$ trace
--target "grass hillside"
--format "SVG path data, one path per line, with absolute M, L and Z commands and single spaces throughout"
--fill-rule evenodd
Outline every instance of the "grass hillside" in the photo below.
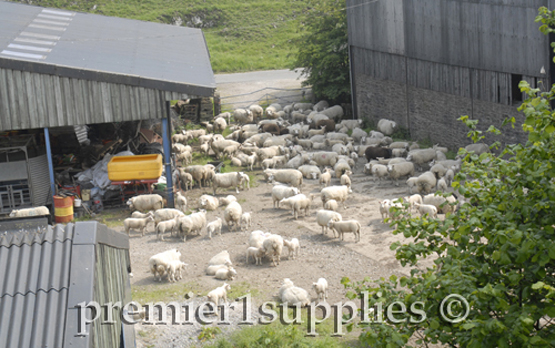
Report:
M 35 1 L 18 1 L 34 5 L 119 17 L 201 28 L 204 32 L 211 56 L 212 69 L 217 73 L 290 68 L 295 50 L 290 40 L 296 36 L 308 3 L 304 0 L 187 0 L 76 0 L 70 1 L 62 0 L 39 0 Z

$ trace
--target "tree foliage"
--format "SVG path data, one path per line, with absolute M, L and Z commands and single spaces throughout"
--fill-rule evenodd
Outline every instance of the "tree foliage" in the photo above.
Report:
M 351 90 L 350 86 L 346 8 L 345 0 L 310 0 L 306 18 L 304 24 L 301 28 L 302 35 L 295 41 L 298 51 L 293 68 L 301 68 L 306 79 L 302 84 L 312 86 L 312 91 L 317 98 L 325 99 L 332 103 L 350 102 Z
M 381 323 L 369 323 L 361 336 L 362 341 L 372 346 L 406 346 L 410 338 L 416 336 L 418 344 L 440 343 L 451 347 L 555 347 L 555 307 L 553 301 L 555 294 L 555 113 L 552 107 L 555 97 L 555 85 L 547 92 L 532 88 L 523 80 L 518 87 L 529 96 L 518 109 L 526 116 L 522 129 L 529 134 L 526 144 L 507 145 L 499 154 L 486 153 L 479 156 L 460 150 L 465 162 L 453 185 L 457 194 L 464 202 L 455 213 L 447 214 L 444 219 L 402 217 L 393 223 L 396 228 L 393 234 L 402 234 L 409 239 L 405 242 L 391 245 L 401 263 L 412 267 L 410 276 L 398 278 L 394 276 L 373 283 L 366 281 L 354 283 L 345 278 L 344 285 L 350 289 L 349 296 L 353 299 L 365 290 L 369 292 L 369 306 L 382 303 L 383 315 L 387 305 L 397 300 L 405 304 L 408 319 L 411 305 L 421 301 L 424 315 L 416 316 L 418 322 L 408 320 L 398 323 L 386 320 Z M 542 7 L 537 20 L 545 24 L 540 28 L 545 33 L 553 31 L 555 20 L 554 13 Z M 470 129 L 469 135 L 476 143 L 485 137 L 476 127 L 477 122 L 465 116 L 460 118 Z M 461 295 L 448 309 L 442 301 L 450 294 Z M 435 267 L 422 267 L 422 260 L 433 257 Z M 513 117 L 504 123 L 515 127 L 515 121 Z M 500 133 L 494 126 L 487 132 Z

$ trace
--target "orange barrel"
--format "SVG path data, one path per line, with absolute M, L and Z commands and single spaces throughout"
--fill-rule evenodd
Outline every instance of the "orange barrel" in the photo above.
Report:
M 65 223 L 69 222 L 73 220 L 73 201 L 72 197 L 68 197 L 54 196 L 55 220 L 56 223 Z

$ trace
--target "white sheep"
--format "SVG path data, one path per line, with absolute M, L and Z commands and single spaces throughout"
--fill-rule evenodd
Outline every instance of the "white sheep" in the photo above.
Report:
M 222 187 L 220 188 L 224 188 L 235 187 L 236 193 L 239 193 L 239 188 L 242 184 L 244 179 L 242 173 L 243 172 L 233 172 L 229 173 L 219 173 L 214 176 L 212 184 L 213 188 L 213 194 L 216 195 L 216 189 Z
M 411 177 L 407 179 L 406 183 L 409 189 L 409 193 L 412 194 L 413 194 L 413 189 L 416 187 L 417 183 L 418 177 Z
M 185 186 L 185 190 L 191 190 L 193 185 L 193 176 L 189 173 L 185 172 L 185 170 L 181 168 L 178 168 L 177 177 L 179 181 L 177 188 L 178 187 Z
M 452 195 L 446 197 L 432 193 L 427 195 L 423 197 L 423 204 L 434 205 L 437 209 L 438 213 L 444 214 L 451 213 L 456 209 L 456 205 L 457 201 L 456 197 Z
M 50 213 L 49 209 L 45 206 L 41 206 L 37 207 L 20 209 L 19 210 L 15 209 L 10 212 L 9 217 L 21 217 L 34 216 L 45 215 L 49 215 Z
M 249 262 L 250 257 L 252 257 L 255 261 L 256 266 L 261 264 L 261 260 L 264 255 L 264 250 L 260 247 L 252 247 L 252 246 L 247 249 L 246 259 L 247 265 Z
M 427 149 L 421 149 L 410 151 L 406 159 L 406 160 L 414 163 L 418 171 L 422 170 L 423 166 L 436 158 L 436 150 L 429 148 Z
M 176 249 L 171 249 L 157 254 L 153 256 L 149 259 L 149 266 L 151 273 L 154 275 L 155 281 L 158 276 L 158 281 L 161 281 L 162 277 L 166 274 L 168 263 L 175 260 L 180 261 L 181 253 Z
M 320 181 L 319 179 L 320 187 L 324 186 L 328 187 L 331 183 L 331 169 L 326 167 L 324 170 L 324 171 L 320 176 Z
M 130 231 L 131 229 L 138 230 L 140 230 L 141 234 L 141 236 L 144 236 L 144 232 L 147 226 L 150 222 L 154 222 L 154 219 L 152 215 L 148 215 L 144 218 L 128 218 L 123 221 L 124 228 L 129 237 Z
M 465 146 L 465 149 L 466 151 L 475 153 L 476 155 L 480 155 L 483 153 L 489 153 L 490 151 L 490 149 L 488 145 L 484 143 L 474 143 L 476 144 L 472 144 Z
M 423 199 L 421 195 L 419 194 L 414 194 L 406 198 L 405 196 L 403 199 L 404 201 L 409 203 L 409 208 L 411 213 L 413 211 L 415 207 L 415 203 L 423 204 Z
M 429 193 L 436 189 L 437 182 L 436 178 L 434 174 L 428 171 L 420 175 L 416 181 L 417 192 L 422 193 Z
M 228 251 L 224 250 L 214 256 L 209 260 L 208 265 L 218 265 L 227 264 L 231 265 L 230 255 Z
M 220 300 L 223 300 L 225 306 L 227 303 L 227 293 L 231 288 L 229 284 L 225 283 L 223 285 L 209 292 L 207 296 L 208 301 L 215 303 L 215 307 L 218 307 L 220 304 Z
M 328 223 L 328 227 L 331 228 L 336 232 L 341 236 L 341 240 L 344 241 L 344 233 L 354 233 L 356 242 L 360 242 L 361 225 L 358 221 L 354 220 L 350 220 L 338 221 L 330 220 Z
M 284 244 L 283 239 L 280 235 L 272 234 L 266 238 L 263 242 L 262 248 L 263 248 L 265 255 L 271 258 L 273 267 L 275 267 L 280 264 L 280 260 Z
M 184 213 L 187 211 L 187 201 L 186 197 L 181 194 L 182 193 L 178 191 L 176 195 L 175 202 L 175 204 L 176 208 L 180 210 Z
M 393 121 L 385 119 L 380 119 L 377 126 L 378 131 L 384 134 L 385 135 L 392 135 L 395 131 L 397 127 L 397 123 Z
M 203 186 L 203 181 L 206 175 L 207 168 L 205 166 L 201 165 L 192 165 L 184 168 L 183 167 L 183 171 L 190 174 L 194 180 L 194 181 L 198 183 L 200 188 L 204 187 Z M 206 186 L 206 181 L 205 184 Z
M 338 211 L 339 206 L 336 200 L 332 199 L 330 199 L 324 203 L 324 209 L 328 210 L 337 211 Z
M 218 198 L 211 195 L 201 195 L 199 198 L 199 207 L 208 211 L 213 211 L 217 209 L 221 204 L 220 200 Z
M 232 267 L 228 266 L 230 267 L 225 268 L 221 268 L 217 270 L 214 276 L 216 279 L 223 280 L 233 280 L 237 274 L 236 270 Z
M 343 185 L 347 186 L 349 188 L 349 192 L 352 192 L 351 187 L 351 180 L 350 176 L 352 175 L 352 171 L 348 170 L 340 177 L 340 184 Z
M 295 187 L 291 187 L 283 185 L 275 185 L 277 186 L 273 186 L 272 191 L 273 207 L 276 208 L 276 204 L 277 202 L 277 207 L 279 207 L 279 203 L 282 199 L 290 197 L 299 194 L 299 189 Z
M 301 191 L 301 187 L 303 182 L 303 174 L 299 171 L 295 169 L 278 169 L 274 170 L 270 169 L 264 170 L 265 179 L 269 182 L 276 181 L 290 185 L 296 187 Z
M 379 205 L 379 210 L 382 217 L 382 220 L 385 224 L 385 220 L 389 215 L 389 210 L 391 206 L 391 200 L 387 199 L 386 199 L 382 201 L 378 201 Z
M 389 174 L 388 169 L 386 165 L 378 164 L 373 164 L 371 168 L 371 172 L 373 176 L 373 182 L 377 179 L 381 181 L 383 179 Z
M 247 156 L 247 161 L 246 159 L 245 165 L 251 170 L 249 171 L 253 171 L 253 167 L 258 161 L 258 157 L 256 153 L 254 153 L 249 156 Z
M 454 179 L 454 171 L 452 169 L 448 169 L 444 177 L 445 180 L 448 187 L 450 187 Z
M 185 214 L 180 210 L 173 208 L 162 208 L 164 209 L 159 209 L 154 212 L 154 219 L 157 226 L 161 221 L 166 221 L 174 219 L 177 216 L 184 216 Z
M 439 163 L 436 163 L 430 168 L 430 172 L 434 173 L 437 179 L 444 177 L 447 171 L 447 168 L 443 166 L 443 165 Z
M 160 209 L 163 208 L 164 205 L 162 196 L 155 194 L 146 194 L 130 198 L 127 202 L 128 207 L 131 211 L 135 211 L 135 210 L 143 212 Z
M 235 121 L 236 122 L 241 124 L 252 123 L 253 121 L 253 115 L 251 111 L 247 109 L 247 110 L 239 108 L 234 110 L 232 115 Z
M 322 209 L 317 212 L 316 218 L 317 222 L 322 228 L 322 234 L 327 234 L 327 230 L 329 221 L 331 220 L 338 221 L 342 221 L 342 217 L 341 214 L 331 210 Z M 335 234 L 334 232 L 334 236 L 335 238 Z
M 242 214 L 241 217 L 240 221 L 241 231 L 243 231 L 252 226 L 252 218 L 251 213 L 253 212 L 246 212 Z
M 325 115 L 332 119 L 336 122 L 340 121 L 344 114 L 343 108 L 339 105 L 335 105 L 333 106 L 325 109 L 321 111 L 320 112 L 320 113 Z
M 178 223 L 179 216 L 176 216 L 176 217 L 170 220 L 162 221 L 157 224 L 155 230 L 159 239 L 163 241 L 164 240 L 163 235 L 164 233 L 169 231 L 172 235 L 175 230 L 176 230 L 176 225 L 177 227 Z
M 343 208 L 346 209 L 345 202 L 347 198 L 349 193 L 349 187 L 342 185 L 340 186 L 332 186 L 326 187 L 321 190 L 321 195 L 322 203 L 325 204 L 328 200 L 333 199 L 339 203 L 343 203 Z
M 174 282 L 178 280 L 182 279 L 182 270 L 184 271 L 187 264 L 179 260 L 173 260 L 169 262 L 166 268 L 166 271 L 168 275 L 168 279 L 170 282 Z
M 330 106 L 326 100 L 322 100 L 318 102 L 311 108 L 315 111 L 318 112 L 319 112 L 324 110 Z
M 279 290 L 279 296 L 282 303 L 291 306 L 300 305 L 301 307 L 309 305 L 311 301 L 309 295 L 307 291 L 299 287 L 294 286 L 293 282 L 290 279 L 286 278 L 283 285 Z
M 262 248 L 264 240 L 271 234 L 266 234 L 265 232 L 258 230 L 254 230 L 256 231 L 251 232 L 248 243 L 249 243 L 249 246 L 253 247 Z
M 131 214 L 132 219 L 133 218 L 142 218 L 140 219 L 150 216 L 154 217 L 154 212 L 152 211 L 150 211 L 146 213 L 142 213 L 138 211 L 136 211 Z
M 225 208 L 224 213 L 224 219 L 229 230 L 231 231 L 233 226 L 237 227 L 236 228 L 240 227 L 241 218 L 242 214 L 242 208 L 241 206 L 238 202 L 234 201 L 236 202 L 232 202 Z
M 209 265 L 205 270 L 206 275 L 209 275 L 214 276 L 218 270 L 223 269 L 227 269 L 231 266 L 232 266 L 230 262 L 227 262 L 223 264 L 213 265 Z
M 395 185 L 399 187 L 398 179 L 402 177 L 409 177 L 413 176 L 415 172 L 414 163 L 410 162 L 402 162 L 404 163 L 390 164 L 387 167 L 387 168 L 389 175 L 390 178 L 395 181 Z
M 176 224 L 175 229 L 183 234 L 183 241 L 186 241 L 186 237 L 190 234 L 194 233 L 199 234 L 203 231 L 202 230 L 206 225 L 206 215 L 204 210 L 199 211 L 201 212 L 194 213 L 187 216 L 178 217 Z
M 318 166 L 310 165 L 302 165 L 298 167 L 298 170 L 302 173 L 304 178 L 311 179 L 319 179 L 321 174 L 321 172 Z
M 222 117 L 218 117 L 214 120 L 213 124 L 213 128 L 214 132 L 218 132 L 221 133 L 227 128 L 227 124 L 226 120 Z
M 317 282 L 313 283 L 313 287 L 317 295 L 318 300 L 323 300 L 325 301 L 327 297 L 328 283 L 326 279 L 324 278 L 319 278 Z
M 293 238 L 290 240 L 283 240 L 284 246 L 288 248 L 288 258 L 295 259 L 299 255 L 300 249 L 300 244 L 298 239 L 297 238 Z
M 290 208 L 295 219 L 297 219 L 300 212 L 303 211 L 305 216 L 308 216 L 310 207 L 311 205 L 312 199 L 307 197 L 303 194 L 297 194 L 297 195 L 290 197 L 282 199 L 279 203 L 279 207 L 283 206 L 287 206 Z
M 219 233 L 217 234 L 221 235 L 222 223 L 222 219 L 218 217 L 216 220 L 209 222 L 206 227 L 207 229 L 207 233 L 209 238 L 212 239 L 212 234 L 216 235 L 214 234 Z
M 338 159 L 338 154 L 334 152 L 320 151 L 318 152 L 314 152 L 312 155 L 312 159 L 316 162 L 318 166 L 323 167 L 327 166 L 332 167 L 334 167 Z
M 427 215 L 433 218 L 437 218 L 437 209 L 434 205 L 424 204 L 415 203 L 415 206 L 420 213 L 421 216 Z
M 437 182 L 437 190 L 441 191 L 442 192 L 446 192 L 448 189 L 448 187 L 445 179 L 444 178 L 440 178 Z

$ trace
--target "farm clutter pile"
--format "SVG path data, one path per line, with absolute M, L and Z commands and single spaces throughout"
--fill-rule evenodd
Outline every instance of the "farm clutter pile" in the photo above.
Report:
M 373 207 L 380 210 L 384 219 L 394 220 L 401 214 L 414 214 L 428 219 L 440 218 L 456 209 L 459 202 L 451 186 L 454 174 L 461 169 L 462 160 L 446 158 L 447 149 L 437 146 L 422 150 L 416 143 L 395 141 L 390 137 L 397 127 L 394 122 L 380 122 L 382 131 L 365 131 L 359 120 L 341 120 L 343 110 L 338 106 L 316 111 L 304 104 L 283 106 L 274 104 L 262 111 L 255 106 L 219 115 L 210 123 L 204 123 L 205 129 L 185 131 L 174 135 L 174 152 L 190 145 L 192 153 L 201 152 L 215 160 L 229 159 L 234 166 L 243 168 L 225 175 L 217 174 L 214 165 L 193 165 L 186 157 L 176 171 L 178 175 L 177 188 L 187 200 L 186 208 L 155 221 L 157 235 L 173 241 L 184 241 L 180 249 L 184 262 L 193 265 L 198 261 L 186 257 L 191 239 L 219 247 L 217 260 L 188 267 L 202 268 L 204 276 L 220 280 L 221 284 L 207 297 L 215 303 L 227 300 L 226 295 L 238 280 L 248 279 L 264 268 L 278 269 L 286 264 L 303 262 L 304 238 L 301 230 L 296 235 L 279 233 L 272 227 L 272 221 L 261 219 L 251 207 L 245 208 L 245 191 L 253 177 L 266 182 L 256 189 L 266 192 L 272 202 L 270 213 L 283 214 L 284 209 L 291 212 L 290 221 L 301 221 L 321 231 L 325 240 L 336 240 L 339 245 L 355 245 L 376 228 L 376 223 L 369 225 L 351 210 L 354 194 L 359 195 L 356 184 L 364 182 L 374 187 L 394 188 L 403 185 L 402 194 L 382 200 Z M 337 289 L 325 273 L 305 275 L 315 284 L 311 293 L 293 283 L 301 284 L 291 274 L 285 281 L 281 276 L 280 301 L 305 304 L 317 298 L 323 300 Z M 222 235 L 231 234 L 240 235 L 242 252 L 229 253 L 233 246 L 225 243 Z M 151 272 L 156 280 L 173 279 L 169 264 Z M 231 131 L 226 137 L 214 131 L 219 120 L 223 120 Z M 165 209 L 152 205 L 141 209 L 143 214 Z M 145 195 L 136 199 L 152 200 Z

